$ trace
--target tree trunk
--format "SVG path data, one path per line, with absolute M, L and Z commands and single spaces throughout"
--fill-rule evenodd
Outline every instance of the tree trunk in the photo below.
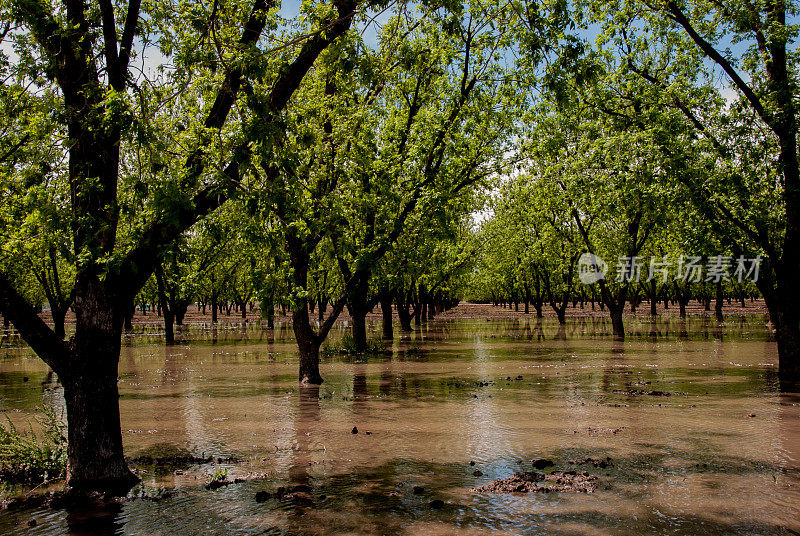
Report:
M 800 381 L 800 328 L 796 319 L 795 313 L 787 314 L 783 312 L 779 312 L 776 317 L 781 319 L 776 322 L 776 328 L 775 337 L 778 349 L 779 363 L 779 378 L 781 383 L 796 386 Z
M 132 299 L 123 312 L 123 329 L 126 331 L 131 331 L 133 328 L 132 322 L 135 315 L 136 309 L 135 303 Z
M 54 308 L 51 305 L 51 313 L 54 326 L 54 331 L 56 335 L 62 339 L 65 338 L 65 318 L 67 310 L 58 307 Z
M 175 313 L 174 311 L 175 321 L 176 325 L 182 326 L 186 313 L 188 309 L 188 304 L 184 301 L 175 306 Z
M 319 370 L 319 354 L 320 342 L 310 325 L 308 309 L 304 303 L 292 313 L 293 321 L 293 327 L 299 351 L 299 381 L 303 384 L 309 384 L 318 385 L 323 382 Z
M 365 352 L 367 348 L 366 314 L 365 311 L 357 307 L 356 310 L 351 310 L 350 315 L 353 323 L 352 328 L 352 334 L 354 341 L 354 348 L 356 352 Z
M 402 332 L 412 332 L 413 328 L 411 322 L 410 304 L 405 298 L 405 294 L 403 290 L 397 290 L 396 296 L 397 312 L 400 324 L 400 328 Z
M 721 282 L 717 282 L 716 286 L 715 307 L 715 316 L 717 320 L 721 322 L 724 321 L 723 310 L 723 297 L 722 286 Z
M 623 318 L 624 301 L 622 306 L 613 308 L 609 305 L 609 309 L 612 325 L 612 334 L 614 340 L 621 341 L 625 338 Z
M 164 309 L 164 313 L 165 339 L 165 344 L 171 345 L 175 343 L 174 332 L 174 319 L 171 311 Z
M 385 340 L 394 340 L 393 330 L 392 303 L 392 298 L 390 294 L 382 295 L 380 302 L 382 314 L 382 338 Z
M 769 311 L 769 315 L 774 327 L 778 353 L 779 365 L 779 379 L 782 385 L 794 390 L 800 382 L 800 312 L 798 312 L 796 300 L 792 298 L 794 292 L 781 286 L 776 290 L 759 285 Z
M 649 298 L 650 304 L 650 316 L 657 316 L 657 299 L 656 301 L 657 291 L 656 280 L 651 278 L 650 285 L 650 294 Z
M 352 328 L 352 335 L 356 352 L 364 352 L 367 348 L 366 316 L 369 311 L 369 304 L 367 298 L 369 290 L 369 272 L 365 272 L 360 277 L 358 283 L 349 294 L 347 302 L 347 307 L 353 323 Z
M 68 427 L 68 455 L 67 484 L 70 489 L 125 491 L 139 479 L 128 469 L 124 456 L 119 411 L 118 373 L 121 339 L 122 315 L 120 310 L 112 304 L 107 291 L 99 281 L 80 281 L 76 282 L 76 331 L 72 342 L 71 357 L 68 363 L 56 371 L 64 388 Z
M 124 458 L 120 423 L 116 367 L 119 353 L 115 356 L 96 351 L 93 356 L 77 356 L 76 362 L 97 362 L 95 366 L 82 371 L 72 371 L 65 376 L 60 376 L 64 389 L 68 428 L 68 456 L 67 485 L 72 489 L 111 490 L 126 491 L 139 480 L 128 468 Z

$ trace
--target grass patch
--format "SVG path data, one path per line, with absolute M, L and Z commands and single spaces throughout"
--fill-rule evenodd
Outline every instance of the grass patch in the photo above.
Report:
M 66 471 L 67 461 L 67 452 L 66 425 L 53 408 L 45 408 L 42 416 L 35 418 L 42 430 L 41 434 L 36 434 L 31 423 L 28 430 L 18 430 L 8 418 L 6 426 L 0 423 L 0 478 L 9 483 L 39 483 L 63 477 Z

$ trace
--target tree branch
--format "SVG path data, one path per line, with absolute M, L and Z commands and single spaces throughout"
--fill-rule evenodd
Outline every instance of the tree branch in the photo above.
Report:
M 61 373 L 67 364 L 69 357 L 69 349 L 66 343 L 53 332 L 38 315 L 30 303 L 22 296 L 17 291 L 4 273 L 0 271 L 0 310 L 5 318 L 9 320 L 19 332 L 22 337 L 39 357 L 57 373 Z
M 246 143 L 234 149 L 234 158 L 222 175 L 226 178 L 222 184 L 204 188 L 194 196 L 191 204 L 180 208 L 177 215 L 173 214 L 150 224 L 137 245 L 126 257 L 120 277 L 127 287 L 126 295 L 133 297 L 145 283 L 154 269 L 154 263 L 160 247 L 171 242 L 200 219 L 222 205 L 234 191 L 239 178 L 239 165 L 249 158 L 250 150 Z M 295 60 L 289 65 L 280 70 L 282 74 L 272 88 L 269 99 L 271 115 L 276 114 L 283 109 L 320 53 L 337 38 L 349 29 L 356 7 L 356 2 L 336 0 L 335 4 L 339 11 L 340 18 L 325 32 L 316 34 L 304 44 Z M 205 122 L 206 127 L 222 128 L 242 82 L 242 72 L 240 67 L 228 73 Z M 265 0 L 256 0 L 253 10 L 245 27 L 240 43 L 254 45 L 265 26 L 265 15 L 269 6 Z M 182 183 L 193 184 L 205 170 L 200 153 L 196 152 L 189 157 L 185 165 L 186 175 Z M 266 123 L 273 122 L 274 115 L 263 118 Z
M 720 54 L 712 45 L 697 32 L 686 15 L 681 10 L 674 1 L 668 1 L 667 7 L 676 22 L 681 25 L 701 50 L 721 67 L 751 104 L 754 109 L 766 124 L 772 126 L 772 119 L 766 111 L 760 100 L 751 87 L 747 85 L 727 59 Z

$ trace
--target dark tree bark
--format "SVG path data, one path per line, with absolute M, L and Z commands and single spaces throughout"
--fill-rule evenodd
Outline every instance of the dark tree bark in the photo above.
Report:
M 650 280 L 649 298 L 650 306 L 650 315 L 653 317 L 657 315 L 657 284 L 655 278 Z
M 373 307 L 371 301 L 368 297 L 369 286 L 368 281 L 370 272 L 366 270 L 362 270 L 359 274 L 359 282 L 349 294 L 347 300 L 347 306 L 352 322 L 352 328 L 351 332 L 354 340 L 354 348 L 356 352 L 364 352 L 367 348 L 367 340 L 366 317 L 369 311 Z M 346 278 L 353 277 L 348 269 L 343 269 Z
M 614 340 L 621 341 L 625 340 L 625 332 L 623 318 L 623 308 L 607 304 L 608 306 L 610 316 L 612 325 L 612 333 Z
M 123 315 L 123 327 L 126 332 L 133 330 L 133 319 L 135 315 L 136 307 L 134 300 L 130 300 L 129 304 L 124 308 Z
M 680 318 L 686 318 L 686 308 L 691 298 L 691 283 L 687 282 L 685 283 L 683 288 L 680 287 L 677 281 L 673 281 L 673 284 L 675 292 L 676 300 L 679 306 L 679 312 Z
M 354 341 L 354 350 L 357 352 L 364 352 L 367 347 L 366 313 L 362 309 L 350 310 L 352 325 L 352 331 L 351 331 Z
M 178 302 L 173 305 L 174 312 L 175 324 L 181 327 L 188 309 L 189 305 L 188 301 L 184 299 L 176 301 Z
M 129 471 L 122 453 L 123 449 L 119 411 L 117 380 L 117 364 L 119 352 L 119 339 L 104 337 L 102 341 L 95 339 L 92 349 L 82 352 L 83 359 L 67 372 L 63 371 L 59 374 L 64 390 L 68 427 L 68 467 L 67 480 L 72 489 L 109 489 L 124 492 L 139 479 Z M 87 385 L 94 386 L 90 391 Z
M 211 318 L 212 323 L 218 323 L 218 309 L 219 311 L 218 296 L 216 290 L 212 290 L 211 299 L 211 308 L 212 320 Z M 213 286 L 213 279 L 212 284 Z
M 393 340 L 394 336 L 393 329 L 392 300 L 392 292 L 385 292 L 381 294 L 380 304 L 382 313 L 382 338 L 385 340 Z
M 58 337 L 63 339 L 65 336 L 65 319 L 67 311 L 60 308 L 53 309 L 51 305 L 51 314 L 54 326 L 54 332 Z
M 724 321 L 723 308 L 723 291 L 721 282 L 716 282 L 715 308 L 715 314 L 716 320 L 721 322 Z
M 402 332 L 411 332 L 413 331 L 410 299 L 407 299 L 406 292 L 400 288 L 395 295 L 395 299 L 397 306 L 397 312 Z
M 311 326 L 307 307 L 301 307 L 293 310 L 292 315 L 294 333 L 298 345 L 299 355 L 299 380 L 301 384 L 320 385 L 323 381 L 319 369 L 319 351 L 321 343 L 320 339 Z

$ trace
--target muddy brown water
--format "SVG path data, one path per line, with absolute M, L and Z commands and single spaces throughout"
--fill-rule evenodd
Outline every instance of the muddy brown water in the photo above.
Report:
M 318 389 L 301 390 L 296 382 L 297 358 L 290 328 L 284 324 L 271 333 L 249 325 L 193 326 L 182 332 L 183 343 L 165 349 L 155 327 L 127 337 L 120 362 L 120 405 L 126 454 L 156 456 L 180 449 L 213 461 L 177 467 L 136 466 L 142 480 L 131 496 L 170 494 L 161 500 L 130 498 L 118 507 L 0 510 L 0 534 L 93 534 L 170 535 L 197 534 L 522 534 L 663 534 L 667 535 L 800 534 L 800 394 L 779 391 L 776 376 L 776 350 L 762 317 L 729 317 L 723 325 L 708 319 L 629 322 L 626 342 L 611 342 L 607 323 L 600 320 L 571 320 L 563 333 L 552 322 L 479 320 L 434 321 L 394 343 L 388 354 L 363 358 L 328 356 L 320 366 L 326 382 Z M 45 366 L 11 335 L 0 350 L 0 410 L 14 422 L 25 423 L 46 405 L 61 406 L 60 388 Z M 558 471 L 576 469 L 599 476 L 595 493 L 481 494 L 471 489 L 519 471 L 532 471 L 531 459 L 550 458 Z M 256 502 L 255 493 L 302 484 L 311 485 L 311 492 Z M 203 486 L 215 473 L 248 480 L 208 491 Z M 613 466 L 570 465 L 586 458 L 611 458 Z M 429 507 L 435 499 L 445 502 L 442 508 Z

